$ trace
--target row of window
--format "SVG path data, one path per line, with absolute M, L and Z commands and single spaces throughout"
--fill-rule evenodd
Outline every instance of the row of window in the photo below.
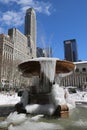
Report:
M 4 50 L 12 54 L 13 52 L 13 48 L 6 44 L 4 44 Z
M 13 59 L 13 55 L 9 53 L 5 52 L 4 53 L 4 61 L 7 60 L 11 61 Z
M 82 73 L 83 72 L 86 72 L 87 70 L 86 68 L 82 68 Z M 78 68 L 76 68 L 75 72 L 80 72 L 81 70 Z

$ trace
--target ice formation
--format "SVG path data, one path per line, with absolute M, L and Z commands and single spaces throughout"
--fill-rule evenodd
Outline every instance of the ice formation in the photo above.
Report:
M 54 84 L 52 87 L 51 93 L 52 101 L 52 102 L 56 108 L 58 105 L 62 105 L 66 104 L 66 102 L 64 96 L 64 89 L 61 87 L 59 87 L 59 84 Z
M 49 82 L 53 82 L 54 81 L 55 71 L 56 64 L 56 60 L 50 60 L 46 61 L 48 60 L 44 61 L 45 60 L 41 61 L 40 60 L 41 68 L 41 72 L 45 74 L 44 75 L 51 81 Z
M 57 123 L 57 125 L 53 123 L 47 123 L 43 122 L 39 121 L 41 122 L 37 121 L 42 117 L 44 116 L 42 115 L 37 115 L 33 117 L 26 117 L 26 115 L 24 114 L 18 114 L 15 112 L 13 113 L 12 113 L 8 116 L 6 120 L 2 122 L 0 122 L 0 128 L 8 128 L 8 130 L 62 130 L 63 128 L 59 125 Z
M 53 114 L 55 110 L 55 108 L 53 104 L 47 104 L 43 105 L 37 104 L 29 104 L 31 105 L 27 105 L 25 108 L 28 114 L 29 113 L 34 114 L 38 114 L 51 115 L 49 116 L 53 115 Z

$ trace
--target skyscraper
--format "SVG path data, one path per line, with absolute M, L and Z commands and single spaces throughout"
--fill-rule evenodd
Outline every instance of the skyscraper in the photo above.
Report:
M 78 61 L 77 45 L 76 40 L 77 39 L 70 39 L 72 40 L 68 40 L 64 41 L 64 54 L 65 60 L 71 61 L 74 62 Z
M 34 9 L 32 8 L 30 8 L 26 10 L 25 21 L 25 35 L 27 36 L 28 40 L 28 45 L 31 49 L 31 51 L 32 57 L 36 57 L 36 14 Z
M 37 57 L 52 57 L 52 48 L 43 48 L 37 47 Z

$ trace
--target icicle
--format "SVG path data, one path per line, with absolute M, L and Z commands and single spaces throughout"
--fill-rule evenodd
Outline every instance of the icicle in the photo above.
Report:
M 47 61 L 43 60 L 45 61 L 40 61 L 41 67 L 41 71 L 50 81 L 51 82 L 55 81 L 54 80 L 55 74 L 56 60 L 51 60 Z

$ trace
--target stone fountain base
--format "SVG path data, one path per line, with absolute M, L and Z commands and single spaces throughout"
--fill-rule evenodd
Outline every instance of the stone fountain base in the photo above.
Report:
M 30 104 L 32 103 L 33 104 L 43 104 L 41 105 L 45 104 L 49 104 L 50 102 L 50 93 L 40 93 L 38 94 L 30 94 L 29 98 L 30 97 L 29 105 Z

